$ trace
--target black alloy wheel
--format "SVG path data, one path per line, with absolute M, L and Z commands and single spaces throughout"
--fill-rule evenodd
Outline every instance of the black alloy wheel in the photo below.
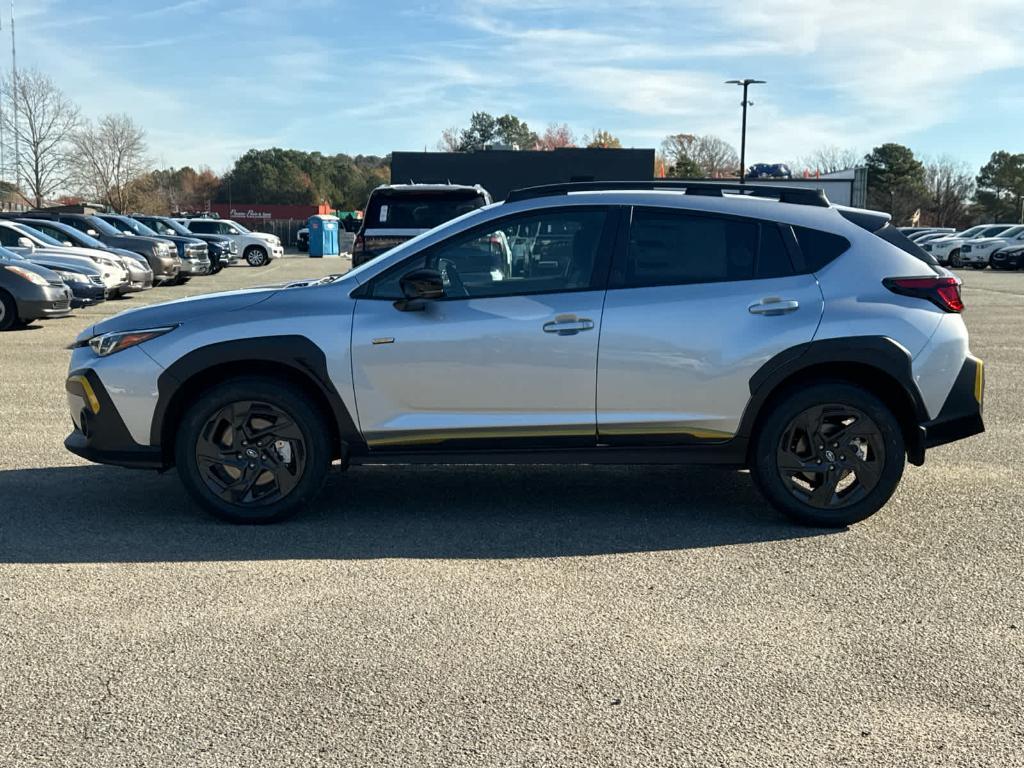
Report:
M 331 460 L 330 435 L 324 426 L 329 418 L 300 388 L 269 377 L 246 376 L 229 380 L 203 392 L 181 420 L 175 440 L 175 462 L 182 481 L 190 495 L 207 510 L 222 518 L 238 523 L 265 523 L 280 520 L 300 510 L 312 501 L 323 484 Z
M 230 504 L 256 506 L 270 504 L 287 496 L 295 487 L 305 471 L 307 451 L 303 435 L 292 418 L 279 408 L 269 403 L 254 401 L 233 402 L 219 410 L 205 424 L 196 442 L 195 451 L 202 478 L 211 492 Z
M 880 429 L 868 416 L 858 409 L 843 404 L 825 404 L 807 409 L 791 420 L 783 434 L 776 455 L 777 467 L 783 483 L 798 500 L 819 509 L 837 509 L 852 505 L 868 496 L 878 484 L 885 459 L 884 440 Z
M 819 527 L 843 527 L 867 518 L 884 506 L 897 487 L 905 466 L 906 448 L 900 423 L 893 411 L 875 395 L 858 385 L 842 380 L 818 380 L 792 386 L 766 406 L 770 408 L 754 434 L 750 467 L 753 479 L 771 504 L 796 522 Z

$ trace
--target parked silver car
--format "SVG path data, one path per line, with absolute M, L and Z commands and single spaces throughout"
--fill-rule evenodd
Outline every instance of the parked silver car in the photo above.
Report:
M 927 448 L 981 432 L 983 364 L 969 353 L 959 281 L 887 223 L 888 215 L 831 205 L 819 190 L 703 183 L 622 183 L 560 185 L 513 192 L 505 202 L 475 211 L 419 236 L 343 276 L 162 304 L 116 316 L 85 330 L 75 342 L 67 385 L 74 428 L 65 445 L 90 460 L 161 469 L 175 465 L 189 493 L 213 513 L 238 521 L 272 521 L 305 506 L 319 490 L 332 459 L 347 463 L 708 463 L 748 468 L 770 503 L 800 522 L 829 526 L 847 525 L 875 513 L 894 492 L 907 462 L 921 465 Z

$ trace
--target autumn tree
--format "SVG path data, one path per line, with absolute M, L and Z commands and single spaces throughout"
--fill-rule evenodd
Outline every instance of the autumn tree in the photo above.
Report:
M 6 77 L 0 86 L 4 104 L 1 120 L 9 159 L 16 164 L 15 177 L 32 204 L 38 207 L 56 192 L 65 190 L 71 178 L 70 154 L 73 148 L 71 137 L 80 122 L 79 109 L 63 93 L 48 76 L 34 69 L 20 71 L 16 79 Z M 12 146 L 16 141 L 19 149 L 16 154 Z
M 583 142 L 587 148 L 601 148 L 618 149 L 622 147 L 620 140 L 615 136 L 609 132 L 604 130 L 595 130 L 592 134 L 584 137 Z
M 562 148 L 576 147 L 576 141 L 575 136 L 571 128 L 566 124 L 551 123 L 547 127 L 536 144 L 536 148 L 542 150 L 552 150 Z

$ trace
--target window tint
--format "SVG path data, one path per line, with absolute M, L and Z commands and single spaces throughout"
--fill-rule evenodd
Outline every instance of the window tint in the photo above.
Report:
M 474 190 L 450 190 L 442 192 L 378 192 L 372 195 L 368 203 L 364 218 L 366 228 L 397 228 L 430 229 L 459 216 L 484 206 L 486 202 L 485 198 Z
M 923 250 L 918 243 L 909 239 L 901 232 L 897 228 L 887 224 L 873 234 L 933 267 L 938 266 L 937 262 L 931 254 Z
M 762 222 L 760 226 L 760 240 L 758 252 L 756 276 L 760 279 L 788 276 L 794 273 L 789 253 L 782 236 L 778 225 L 772 222 Z
M 7 247 L 18 246 L 19 233 L 5 226 L 0 227 L 0 245 Z
M 752 279 L 759 238 L 759 226 L 756 221 L 727 219 L 658 209 L 634 208 L 626 262 L 625 286 L 630 287 L 701 283 Z
M 190 221 L 187 226 L 192 232 L 209 234 L 215 232 L 216 223 L 212 222 L 194 221 Z
M 455 236 L 398 265 L 374 281 L 370 294 L 374 298 L 401 299 L 400 277 L 413 269 L 426 268 L 439 271 L 446 286 L 446 298 L 490 297 L 590 289 L 601 243 L 607 212 L 603 209 L 578 208 L 569 210 L 552 209 L 506 218 Z
M 805 271 L 814 272 L 819 270 L 832 261 L 848 249 L 851 243 L 845 238 L 837 235 L 803 227 L 795 226 L 793 228 L 803 256 Z

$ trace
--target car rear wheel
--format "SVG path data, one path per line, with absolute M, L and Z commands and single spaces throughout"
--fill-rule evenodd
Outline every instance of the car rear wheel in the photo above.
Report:
M 330 463 L 329 439 L 322 427 L 324 417 L 298 393 L 271 378 L 244 377 L 228 381 L 203 393 L 200 400 L 186 412 L 176 438 L 175 453 L 178 472 L 189 494 L 201 505 L 216 516 L 237 523 L 265 523 L 278 521 L 292 515 L 310 502 L 321 488 Z
M 0 290 L 0 331 L 4 331 L 12 329 L 20 325 L 16 302 L 11 295 L 4 291 Z
M 244 256 L 247 262 L 250 266 L 257 267 L 265 266 L 269 261 L 267 253 L 264 249 L 258 246 L 250 246 L 244 251 Z
M 792 392 L 780 401 L 761 426 L 755 438 L 755 453 L 751 468 L 755 481 L 772 505 L 798 523 L 819 527 L 842 527 L 865 519 L 875 513 L 888 501 L 901 479 L 905 463 L 905 445 L 899 422 L 887 406 L 870 392 L 846 382 L 819 382 Z
M 962 264 L 960 257 L 960 249 L 955 249 L 949 254 L 948 263 L 951 268 L 960 268 Z

